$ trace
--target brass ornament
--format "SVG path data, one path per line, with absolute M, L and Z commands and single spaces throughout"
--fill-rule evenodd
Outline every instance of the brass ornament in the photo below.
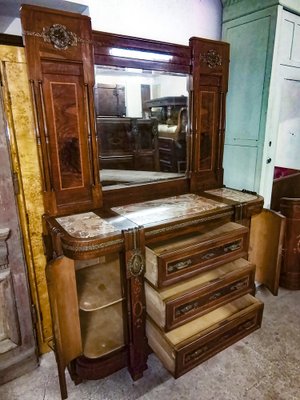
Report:
M 67 30 L 66 26 L 59 24 L 54 24 L 48 28 L 43 27 L 42 35 L 44 39 L 45 42 L 52 43 L 55 48 L 61 50 L 65 50 L 69 48 L 67 47 L 73 46 L 77 46 L 78 40 L 78 38 L 76 34 L 72 32 Z
M 144 269 L 144 258 L 142 254 L 139 250 L 134 250 L 134 251 L 132 255 L 128 261 L 128 268 L 130 272 L 133 276 L 137 276 L 141 275 Z
M 66 26 L 59 24 L 54 24 L 49 27 L 43 27 L 42 32 L 23 31 L 23 35 L 32 36 L 42 38 L 44 42 L 51 43 L 56 49 L 61 50 L 67 50 L 69 47 L 78 45 L 78 43 L 83 43 L 92 44 L 93 42 L 92 40 L 88 40 L 78 37 L 76 33 L 67 30 Z
M 222 58 L 220 54 L 215 51 L 216 50 L 211 49 L 205 54 L 200 54 L 200 61 L 205 63 L 207 64 L 209 68 L 215 68 L 222 65 Z

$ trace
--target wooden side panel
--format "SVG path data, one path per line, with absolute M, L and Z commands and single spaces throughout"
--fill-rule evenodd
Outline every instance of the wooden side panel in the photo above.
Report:
M 191 173 L 191 190 L 196 192 L 210 188 L 219 187 L 223 185 L 223 170 L 222 166 L 223 156 L 224 135 L 225 121 L 225 99 L 227 90 L 229 55 L 229 48 L 228 44 L 204 39 L 192 38 L 190 42 L 192 54 L 192 75 L 193 79 L 192 90 L 192 96 L 191 139 L 190 163 Z
M 45 209 L 50 215 L 60 215 L 73 212 L 85 211 L 102 206 L 102 198 L 98 170 L 98 152 L 96 140 L 93 92 L 94 78 L 93 52 L 90 19 L 85 16 L 37 7 L 24 5 L 21 10 L 21 18 L 25 42 L 25 47 L 34 108 L 37 132 L 37 144 L 39 149 L 41 173 L 42 172 Z
M 272 294 L 277 295 L 278 291 L 281 263 L 282 251 L 286 220 L 284 216 L 271 210 L 264 209 L 261 213 L 252 217 L 251 222 L 249 252 L 249 261 L 256 265 L 256 279 L 259 283 L 263 283 L 271 292 Z
M 300 290 L 300 198 L 289 198 L 285 197 L 281 199 L 280 206 L 281 212 L 286 218 L 286 228 L 283 259 L 280 280 L 280 285 L 291 290 Z
M 51 309 L 53 327 L 54 341 L 54 348 L 57 362 L 62 398 L 66 398 L 67 394 L 65 376 L 64 371 L 68 364 L 82 353 L 81 335 L 78 305 L 74 260 L 64 257 L 59 257 L 47 265 L 46 272 Z

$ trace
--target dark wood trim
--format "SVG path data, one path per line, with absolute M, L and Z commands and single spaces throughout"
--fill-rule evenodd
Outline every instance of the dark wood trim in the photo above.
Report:
M 22 36 L 0 33 L 0 45 L 7 45 L 20 47 L 24 47 L 23 43 Z
M 94 60 L 95 64 L 120 66 L 121 67 L 129 67 L 145 69 L 162 70 L 168 72 L 175 72 L 190 73 L 190 51 L 189 46 L 180 45 L 176 44 L 133 37 L 97 31 L 93 31 L 92 33 L 94 48 Z M 110 49 L 115 48 L 127 49 L 165 54 L 172 56 L 171 60 L 166 62 L 162 61 L 152 61 L 112 56 L 109 51 Z
M 146 201 L 173 196 L 184 194 L 189 192 L 189 179 L 185 177 L 183 178 L 137 185 L 133 185 L 129 187 L 123 188 L 112 188 L 108 189 L 104 187 L 102 188 L 103 198 L 103 205 L 111 207 L 133 203 L 140 201 Z

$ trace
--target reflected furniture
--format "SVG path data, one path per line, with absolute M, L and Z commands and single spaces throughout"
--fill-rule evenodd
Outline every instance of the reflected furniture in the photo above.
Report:
M 56 356 L 62 399 L 67 397 L 65 371 L 67 367 L 74 382 L 79 383 L 84 379 L 98 379 L 126 366 L 134 380 L 140 378 L 147 367 L 148 345 L 176 378 L 260 327 L 263 305 L 254 296 L 254 266 L 247 258 L 251 216 L 261 212 L 263 200 L 260 196 L 224 188 L 222 163 L 225 119 L 225 100 L 228 76 L 229 47 L 226 43 L 193 37 L 188 46 L 184 46 L 91 31 L 89 17 L 24 4 L 21 11 L 30 81 L 36 116 L 37 144 L 39 150 L 45 208 L 44 223 L 44 239 L 48 262 L 46 272 L 53 324 L 53 347 Z M 114 188 L 101 186 L 99 176 L 99 161 L 93 91 L 94 79 L 93 60 L 99 65 L 136 68 L 189 74 L 193 79 L 193 90 L 189 92 L 188 124 L 184 125 L 188 158 L 186 167 L 187 173 L 176 179 Z M 111 50 L 116 48 L 168 55 L 168 60 L 147 60 L 113 56 Z M 108 125 L 118 124 L 125 117 L 105 118 Z M 145 128 L 144 119 L 133 121 L 141 124 L 141 133 Z M 126 129 L 134 122 L 125 118 Z M 149 142 L 140 146 L 146 152 Z M 105 129 L 101 138 L 105 146 Z M 152 124 L 152 117 L 145 124 Z
M 97 133 L 99 149 L 99 159 L 100 169 L 114 169 L 129 170 L 152 171 L 159 171 L 159 163 L 157 131 L 157 120 L 154 118 L 145 119 L 141 118 L 117 117 L 107 118 L 101 117 L 97 117 L 96 121 L 97 127 Z
M 187 150 L 186 143 L 188 115 L 187 114 L 187 96 L 170 96 L 168 97 L 158 98 L 146 101 L 145 105 L 148 109 L 151 116 L 157 118 L 158 122 L 158 132 L 159 154 L 160 171 L 177 172 L 185 172 L 186 168 Z

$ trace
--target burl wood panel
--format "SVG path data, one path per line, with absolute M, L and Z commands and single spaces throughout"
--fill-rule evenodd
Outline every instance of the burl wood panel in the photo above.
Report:
M 37 366 L 37 359 L 35 351 L 36 345 L 33 330 L 30 296 L 28 288 L 26 265 L 23 254 L 17 204 L 14 192 L 7 127 L 3 107 L 2 98 L 3 88 L 0 94 L 0 194 L 0 230 L 1 234 L 0 265 L 0 302 L 1 306 L 0 317 L 0 385 L 19 376 L 24 373 L 28 372 Z M 0 59 L 3 59 L 4 55 L 3 46 L 0 46 Z M 7 337 L 6 343 L 10 346 L 8 347 L 1 341 Z M 9 49 L 5 49 L 9 54 Z
M 12 167 L 17 179 L 19 190 L 17 196 L 18 210 L 22 232 L 25 255 L 32 299 L 37 311 L 37 334 L 39 350 L 42 354 L 50 349 L 47 344 L 52 335 L 51 320 L 45 273 L 46 260 L 44 254 L 42 239 L 42 225 L 41 216 L 44 212 L 41 180 L 34 125 L 34 120 L 24 49 L 13 46 L 0 46 L 0 58 L 2 62 L 2 79 L 5 111 L 10 134 L 10 139 L 9 143 L 11 155 Z

